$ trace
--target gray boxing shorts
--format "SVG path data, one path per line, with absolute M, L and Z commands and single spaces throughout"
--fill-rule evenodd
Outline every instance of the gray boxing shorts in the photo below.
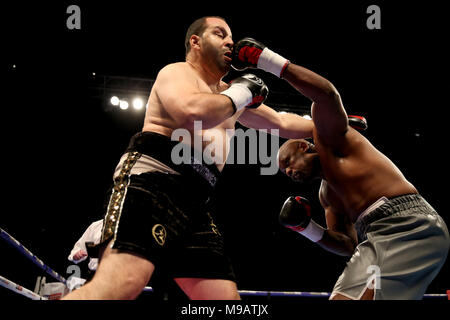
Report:
M 436 276 L 445 262 L 450 244 L 448 229 L 444 221 L 424 198 L 417 194 L 411 194 L 388 199 L 385 203 L 357 220 L 355 227 L 358 233 L 359 243 L 334 287 L 330 299 L 338 293 L 352 299 L 360 299 L 367 288 L 374 289 L 374 300 L 403 300 L 422 299 L 427 287 Z

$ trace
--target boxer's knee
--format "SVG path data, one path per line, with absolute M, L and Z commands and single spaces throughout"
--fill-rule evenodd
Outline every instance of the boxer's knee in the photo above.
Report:
M 221 279 L 188 278 L 176 278 L 175 280 L 182 290 L 188 295 L 190 299 L 195 300 L 240 300 L 240 296 L 237 289 L 236 283 L 233 281 Z
M 111 290 L 110 294 L 114 296 L 118 299 L 135 299 L 142 291 L 149 281 L 154 270 L 154 265 L 146 259 L 138 255 L 132 253 L 115 250 L 112 250 L 107 256 L 103 258 L 98 270 L 98 281 L 99 285 Z
M 135 299 L 142 291 L 149 281 L 154 270 L 154 265 L 148 260 L 143 257 L 133 253 L 112 249 L 108 246 L 101 258 L 97 271 L 91 281 L 84 286 L 74 292 L 68 295 L 68 299 L 94 299 L 99 300 L 103 299 L 112 300 L 122 300 Z

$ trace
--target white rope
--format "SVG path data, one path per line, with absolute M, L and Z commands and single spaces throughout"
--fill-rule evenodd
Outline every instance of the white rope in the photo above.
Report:
M 6 288 L 24 296 L 33 300 L 48 300 L 48 299 L 37 294 L 32 291 L 21 286 L 7 279 L 2 276 L 0 276 L 0 285 Z

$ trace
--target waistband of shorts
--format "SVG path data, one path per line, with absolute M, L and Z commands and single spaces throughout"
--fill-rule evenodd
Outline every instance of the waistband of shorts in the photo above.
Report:
M 418 207 L 422 207 L 427 206 L 431 207 L 426 201 L 420 194 L 404 194 L 406 195 L 395 196 L 397 197 L 388 198 L 388 201 L 384 203 L 372 211 L 367 213 L 356 221 L 355 228 L 358 234 L 358 237 L 362 238 L 365 234 L 367 227 L 373 222 L 391 215 L 398 212 L 411 209 Z
M 214 187 L 220 175 L 220 172 L 214 164 L 208 164 L 203 161 L 203 158 L 200 160 L 194 157 L 195 153 L 192 147 L 186 147 L 191 149 L 191 161 L 188 163 L 175 164 L 173 161 L 171 156 L 173 148 L 181 142 L 171 140 L 171 138 L 154 132 L 144 131 L 136 134 L 132 137 L 128 146 L 126 152 L 136 151 L 149 156 L 167 165 L 167 166 L 183 175 L 188 176 L 193 179 L 200 178 L 212 188 Z

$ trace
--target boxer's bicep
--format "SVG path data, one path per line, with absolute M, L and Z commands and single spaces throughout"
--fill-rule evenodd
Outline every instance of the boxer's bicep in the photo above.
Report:
M 187 112 L 189 112 L 187 105 L 194 95 L 199 93 L 198 85 L 195 78 L 177 65 L 168 65 L 161 70 L 158 75 L 154 85 L 156 94 L 166 111 L 174 118 L 185 117 Z
M 160 71 L 154 85 L 153 89 L 160 104 L 174 121 L 176 126 L 193 130 L 195 126 L 195 121 L 202 121 L 203 130 L 215 127 L 234 114 L 233 102 L 228 96 L 214 93 L 205 85 L 201 88 L 199 77 L 191 70 L 187 69 L 186 65 L 180 63 L 167 66 Z
M 341 97 L 338 95 L 334 97 L 330 97 L 319 102 L 316 101 L 312 103 L 311 110 L 312 119 L 314 123 L 316 134 L 320 139 L 322 144 L 337 150 L 341 149 L 345 141 L 348 128 L 348 120 L 346 112 L 342 104 Z

